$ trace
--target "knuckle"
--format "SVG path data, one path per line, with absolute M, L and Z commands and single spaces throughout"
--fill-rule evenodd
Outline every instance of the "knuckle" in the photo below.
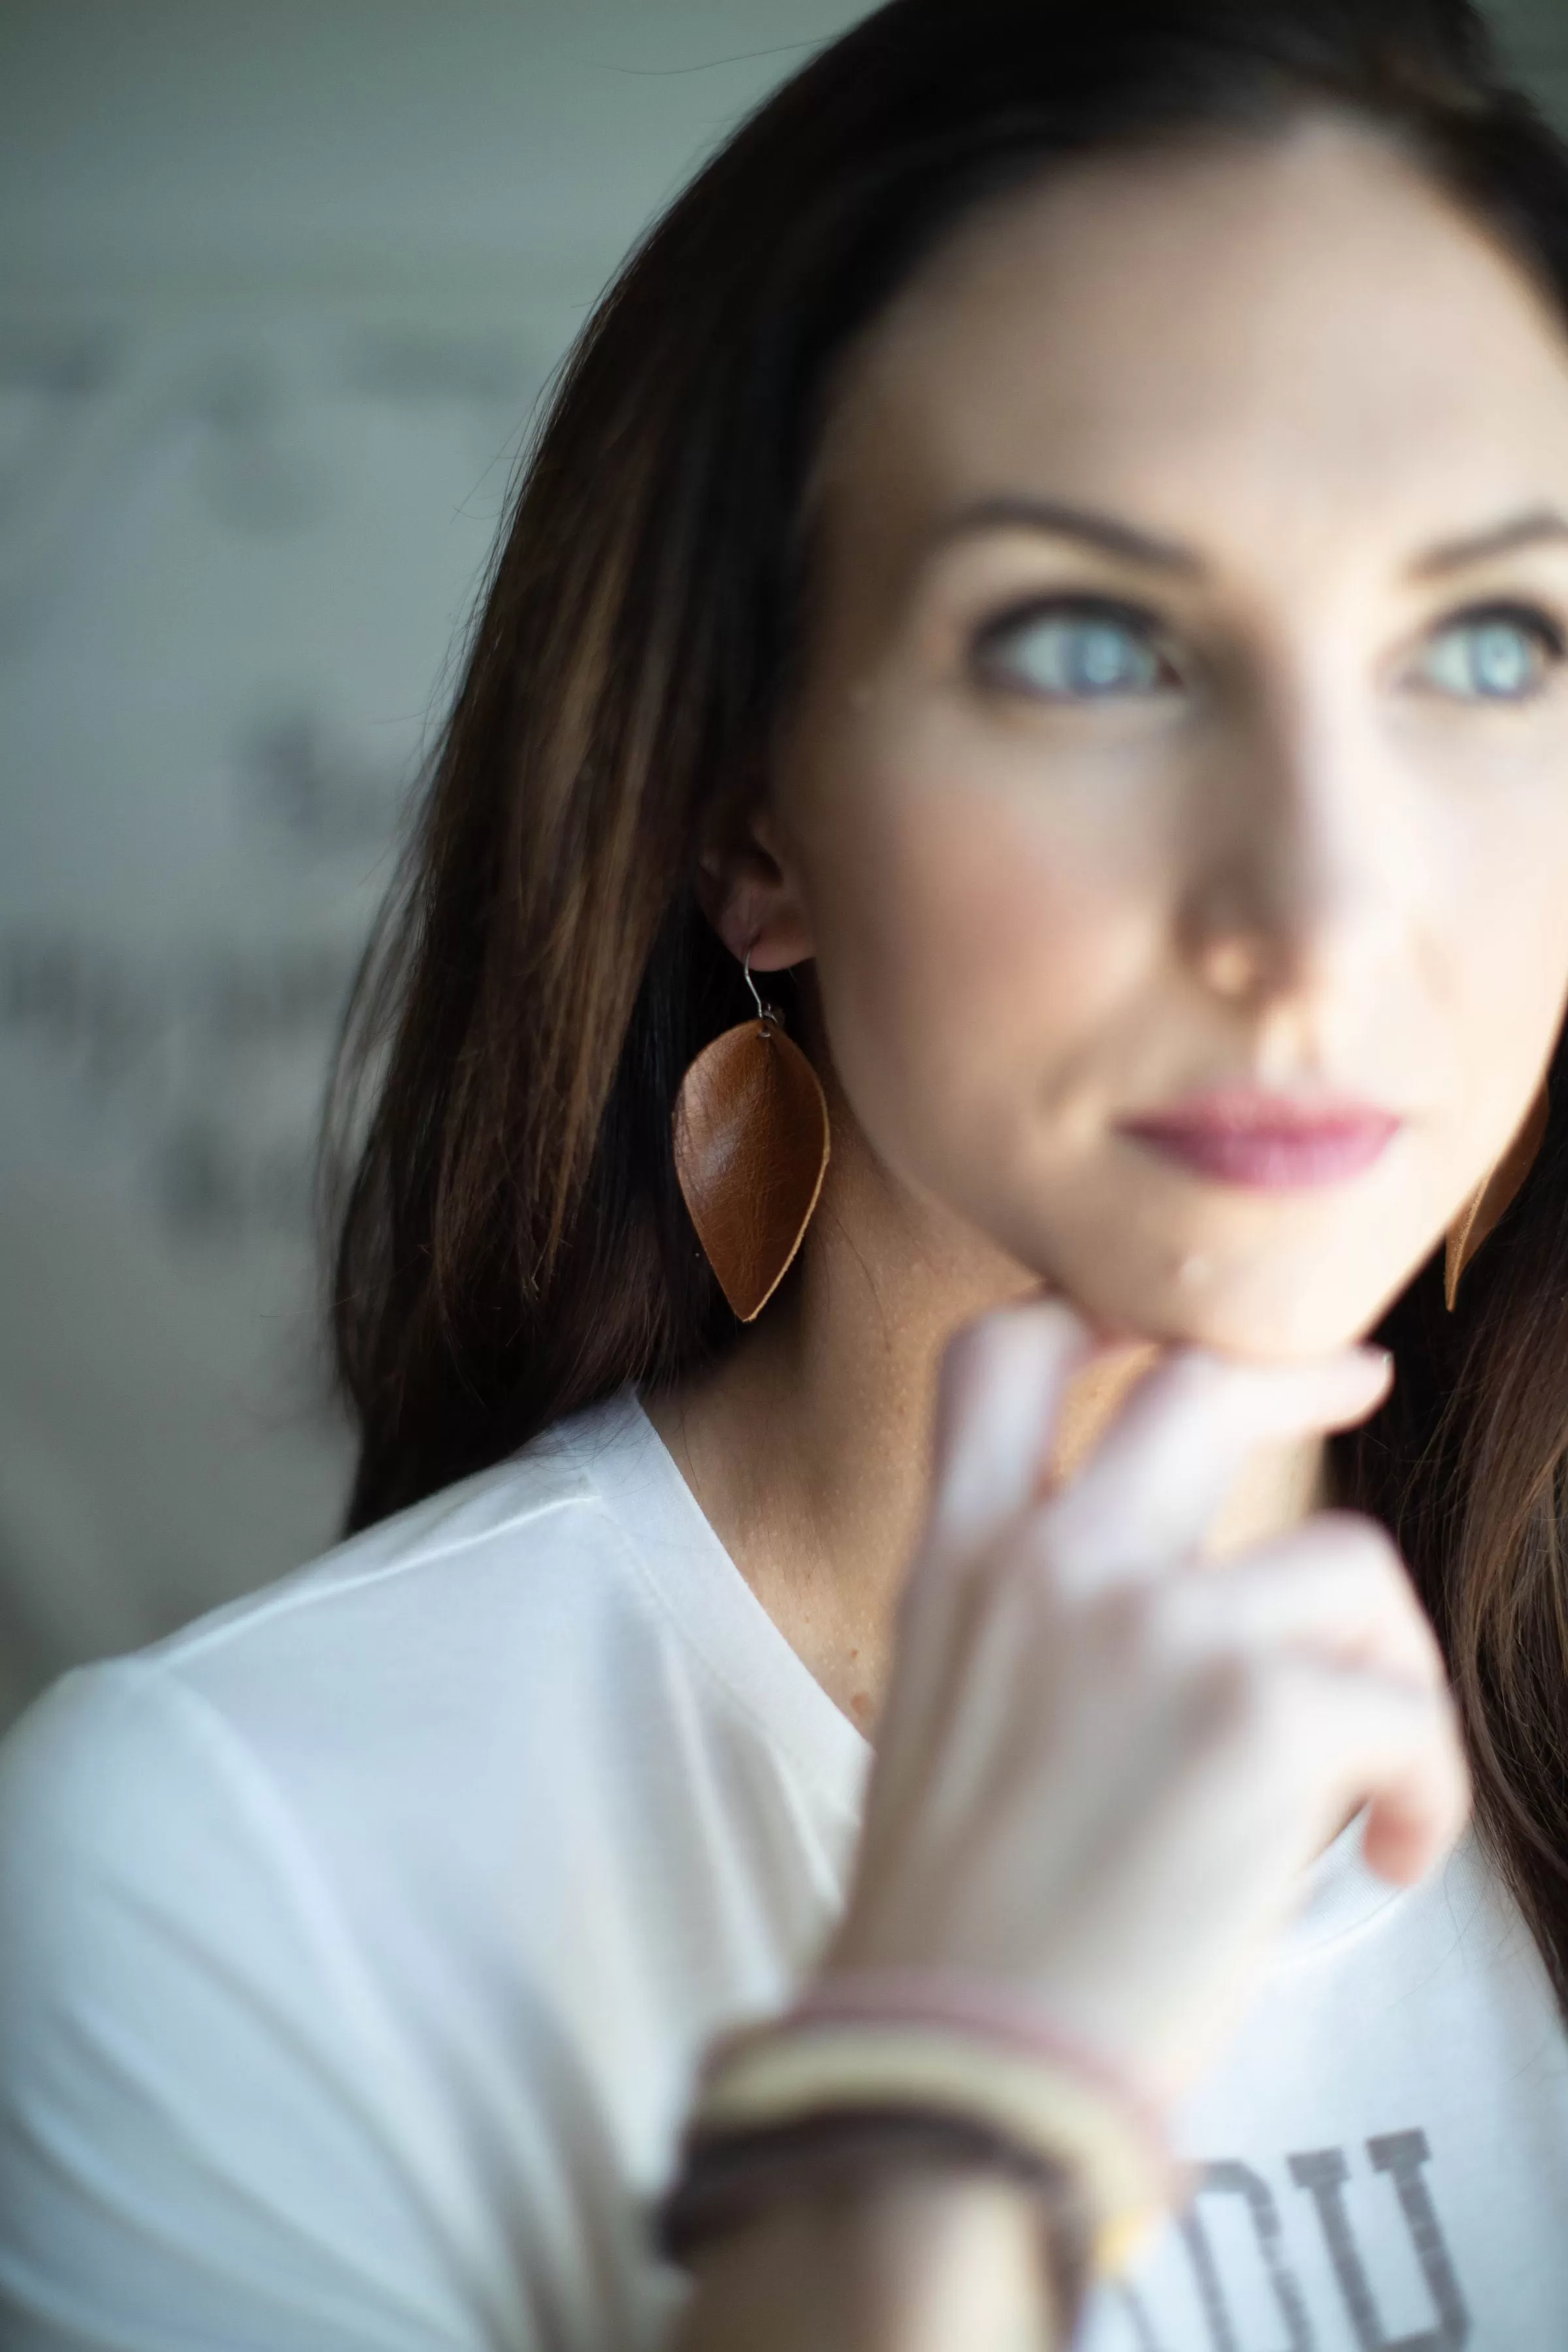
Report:
M 1216 1612 L 1215 1592 L 1192 1576 L 1175 1575 L 1161 1581 L 1149 1593 L 1143 1639 L 1147 1647 L 1170 1664 L 1201 1669 L 1206 1663 L 1242 1654 L 1240 1629 Z
M 1344 1557 L 1364 1566 L 1369 1571 L 1399 1578 L 1403 1581 L 1408 1581 L 1404 1558 L 1389 1530 L 1374 1518 L 1345 1509 L 1331 1509 L 1320 1515 L 1318 1525 Z
M 1158 1606 L 1149 1591 L 1134 1582 L 1120 1582 L 1098 1595 L 1092 1610 L 1100 1642 L 1112 1653 L 1142 1667 L 1158 1663 L 1166 1649 Z
M 1122 1643 L 1146 1680 L 1163 1685 L 1202 1722 L 1222 1728 L 1242 1725 L 1256 1704 L 1260 1661 L 1247 1633 L 1215 1604 L 1215 1594 L 1205 1589 L 1198 1576 L 1164 1579 L 1138 1593 L 1121 1629 Z
M 1071 1567 L 1048 1592 L 1055 1636 L 1070 1642 L 1097 1673 L 1108 1674 L 1122 1685 L 1148 1686 L 1168 1671 L 1173 1646 L 1158 1599 L 1141 1580 L 1118 1578 L 1110 1581 L 1087 1580 L 1076 1590 Z
M 1195 1348 L 1183 1348 L 1172 1352 L 1163 1369 L 1163 1382 L 1168 1399 L 1178 1405 L 1201 1404 L 1224 1384 L 1226 1368 L 1211 1355 Z
M 1268 1676 L 1261 1660 L 1237 1642 L 1222 1642 L 1210 1646 L 1195 1675 L 1195 1696 L 1205 1721 L 1225 1744 L 1246 1748 L 1255 1744 L 1268 1717 Z
M 1055 1531 L 1047 1514 L 1034 1511 L 1006 1532 L 986 1553 L 982 1570 L 988 1582 L 1005 1580 L 1023 1581 L 1041 1601 L 1058 1601 L 1063 1593 L 1065 1563 Z
M 1076 1599 L 1086 1605 L 1098 1595 L 1093 1570 L 1095 1552 L 1092 1528 L 1084 1526 L 1070 1488 L 1030 1509 L 1018 1538 L 1037 1579 L 1061 1602 L 1069 1606 Z
M 1257 1653 L 1237 1644 L 1215 1653 L 1208 1667 L 1210 1698 L 1221 1728 L 1233 1743 L 1251 1756 L 1279 1757 L 1295 1748 L 1302 1733 L 1305 1693 L 1302 1675 L 1295 1663 L 1285 1657 Z

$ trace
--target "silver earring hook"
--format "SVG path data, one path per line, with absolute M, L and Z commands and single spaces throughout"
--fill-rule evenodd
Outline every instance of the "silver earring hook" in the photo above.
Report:
M 743 963 L 744 977 L 755 1002 L 759 1016 L 765 1028 L 770 1030 L 774 1024 L 782 1024 L 782 1016 L 776 1008 L 763 1000 L 750 971 L 750 955 L 752 950 L 748 948 Z

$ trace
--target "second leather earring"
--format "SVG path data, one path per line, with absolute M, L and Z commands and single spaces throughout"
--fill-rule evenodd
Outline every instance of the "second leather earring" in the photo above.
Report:
M 676 1172 L 700 1242 L 730 1306 L 742 1322 L 755 1320 L 795 1259 L 821 1192 L 830 1146 L 827 1107 L 820 1082 L 805 1055 L 785 1035 L 779 1012 L 763 1002 L 751 979 L 748 954 L 744 973 L 757 1003 L 758 1015 L 725 1032 L 700 1052 L 686 1071 L 675 1106 L 672 1130 Z
M 1537 1158 L 1545 1137 L 1551 1110 L 1549 1082 L 1543 1081 L 1521 1128 L 1507 1152 L 1470 1199 L 1448 1232 L 1445 1264 L 1445 1298 L 1449 1312 L 1455 1309 L 1459 1283 L 1466 1267 L 1517 1197 Z

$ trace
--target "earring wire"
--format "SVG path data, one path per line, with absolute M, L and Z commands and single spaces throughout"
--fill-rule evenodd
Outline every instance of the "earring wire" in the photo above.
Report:
M 750 956 L 752 950 L 747 950 L 743 964 L 744 978 L 756 1003 L 758 1013 L 766 1032 L 770 1032 L 773 1024 L 783 1025 L 783 1016 L 775 1007 L 763 1001 L 750 970 Z

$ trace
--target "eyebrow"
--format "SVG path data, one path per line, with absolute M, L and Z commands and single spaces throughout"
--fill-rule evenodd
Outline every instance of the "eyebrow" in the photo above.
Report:
M 1439 577 L 1534 547 L 1568 541 L 1568 517 L 1550 509 L 1535 509 L 1474 536 L 1439 545 L 1423 556 L 1413 568 L 1413 577 L 1423 580 Z
M 988 497 L 963 508 L 937 526 L 927 544 L 935 549 L 987 531 L 1024 529 L 1078 542 L 1150 569 L 1188 577 L 1201 576 L 1207 569 L 1194 550 L 1152 534 L 1112 516 L 1061 502 L 1016 494 Z
M 1018 494 L 999 494 L 971 503 L 937 525 L 927 544 L 933 550 L 987 531 L 1024 529 L 1074 541 L 1152 570 L 1186 578 L 1203 578 L 1208 568 L 1192 547 L 1152 534 L 1114 516 L 1066 502 Z M 1437 579 L 1536 547 L 1568 543 L 1568 515 L 1547 508 L 1531 509 L 1485 530 L 1431 549 L 1410 567 L 1415 580 Z

